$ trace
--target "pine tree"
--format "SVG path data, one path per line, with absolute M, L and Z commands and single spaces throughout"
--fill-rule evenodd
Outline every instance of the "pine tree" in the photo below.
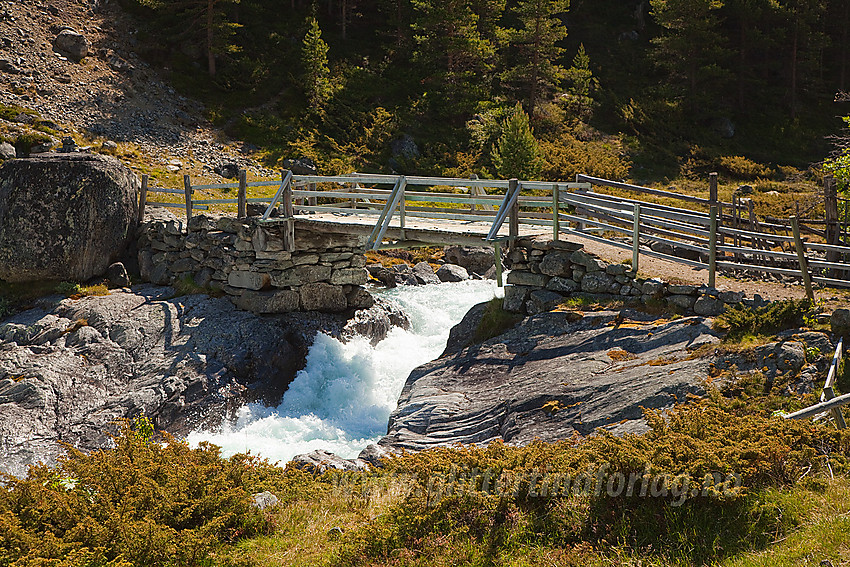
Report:
M 688 107 L 693 111 L 698 107 L 697 99 L 715 99 L 714 95 L 720 92 L 720 82 L 716 81 L 711 87 L 707 84 L 709 79 L 718 79 L 725 76 L 726 71 L 721 65 L 728 52 L 725 48 L 725 38 L 721 32 L 718 13 L 723 6 L 723 0 L 651 0 L 652 13 L 656 20 L 664 29 L 664 33 L 652 40 L 656 47 L 655 58 L 658 65 L 671 72 L 671 83 L 681 85 L 688 96 Z
M 559 17 L 569 9 L 569 0 L 522 0 L 512 9 L 522 26 L 518 29 L 507 30 L 507 38 L 512 60 L 507 70 L 501 75 L 504 81 L 521 92 L 529 112 L 533 114 L 540 101 L 554 90 L 564 75 L 564 69 L 556 63 L 564 50 L 557 44 L 566 38 L 567 31 Z
M 590 59 L 585 50 L 584 45 L 580 44 L 576 55 L 573 60 L 572 66 L 566 71 L 565 76 L 568 84 L 567 93 L 567 107 L 577 119 L 587 122 L 592 114 L 594 103 L 593 94 L 599 86 L 598 80 L 594 77 L 590 67 Z
M 480 15 L 475 10 L 475 3 L 470 0 L 411 0 L 415 10 L 413 29 L 416 46 L 414 61 L 420 66 L 425 86 L 444 106 L 447 115 L 461 116 L 470 112 L 478 101 L 488 97 L 491 72 L 494 66 L 495 49 L 491 40 L 482 33 Z M 490 18 L 497 17 L 492 10 L 499 7 L 485 2 Z
M 321 36 L 321 31 L 318 22 L 315 18 L 310 18 L 308 22 L 309 27 L 302 44 L 302 65 L 304 70 L 303 85 L 310 107 L 319 111 L 331 94 L 330 73 L 327 54 L 329 49 L 326 43 Z
M 529 123 L 529 117 L 523 109 L 521 104 L 517 103 L 511 114 L 502 124 L 502 133 L 492 154 L 492 162 L 501 178 L 533 179 L 540 173 L 542 166 L 539 147 Z
M 240 0 L 139 0 L 141 5 L 146 6 L 154 10 L 164 24 L 166 28 L 179 29 L 175 34 L 179 38 L 193 35 L 198 37 L 203 36 L 209 76 L 214 77 L 217 73 L 217 55 L 236 49 L 226 42 L 239 25 L 227 18 L 225 9 L 228 4 L 239 4 Z

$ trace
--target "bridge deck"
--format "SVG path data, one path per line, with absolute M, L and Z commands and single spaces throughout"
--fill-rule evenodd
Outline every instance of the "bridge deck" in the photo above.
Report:
M 385 235 L 385 239 L 411 245 L 418 243 L 432 245 L 489 245 L 485 240 L 491 226 L 491 222 L 462 221 L 442 219 L 427 219 L 407 216 L 404 229 L 400 228 L 398 218 L 393 218 Z M 312 214 L 308 215 L 295 215 L 297 226 L 312 230 L 362 235 L 367 238 L 375 226 L 375 218 L 352 215 L 332 214 Z M 527 236 L 550 233 L 543 227 L 519 225 L 519 236 Z M 508 236 L 508 227 L 506 223 L 498 236 Z

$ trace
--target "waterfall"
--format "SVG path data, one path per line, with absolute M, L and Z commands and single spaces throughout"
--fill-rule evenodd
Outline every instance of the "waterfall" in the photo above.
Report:
M 224 455 L 247 451 L 274 461 L 286 462 L 295 455 L 323 448 L 345 458 L 355 458 L 369 443 L 375 443 L 385 434 L 389 415 L 396 406 L 398 396 L 409 374 L 414 368 L 439 356 L 445 346 L 449 331 L 473 305 L 490 299 L 500 292 L 492 280 L 470 280 L 465 282 L 399 287 L 379 293 L 398 303 L 411 319 L 411 330 L 393 328 L 387 338 L 373 347 L 366 338 L 356 338 L 344 343 L 320 332 L 308 353 L 305 368 L 298 372 L 279 405 L 272 408 L 253 403 L 242 407 L 235 422 L 224 424 L 218 431 L 195 431 L 187 437 L 193 446 L 204 440 L 221 446 Z

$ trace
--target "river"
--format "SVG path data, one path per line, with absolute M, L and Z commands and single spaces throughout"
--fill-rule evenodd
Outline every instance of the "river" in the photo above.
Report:
M 492 280 L 470 280 L 465 282 L 400 287 L 378 292 L 398 303 L 411 319 L 410 331 L 394 328 L 385 339 L 373 347 L 366 338 L 357 338 L 345 343 L 323 334 L 318 335 L 307 356 L 306 365 L 290 385 L 280 405 L 272 408 L 256 404 L 247 405 L 239 410 L 236 421 L 225 425 L 217 431 L 195 431 L 187 437 L 192 446 L 204 440 L 221 446 L 225 456 L 247 451 L 274 461 L 286 462 L 296 455 L 319 449 L 325 449 L 345 458 L 355 458 L 368 444 L 377 442 L 386 432 L 388 417 L 396 406 L 398 396 L 409 374 L 414 368 L 439 356 L 443 350 L 450 330 L 473 305 L 490 299 L 500 292 Z

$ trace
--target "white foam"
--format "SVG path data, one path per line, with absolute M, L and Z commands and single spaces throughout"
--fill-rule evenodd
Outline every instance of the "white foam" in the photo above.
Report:
M 500 291 L 491 280 L 471 281 L 422 286 L 403 286 L 381 293 L 400 304 L 412 321 L 409 332 L 395 327 L 385 339 L 372 348 L 367 339 L 359 338 L 344 344 L 324 334 L 318 335 L 308 354 L 305 368 L 297 373 L 278 408 L 252 404 L 239 409 L 237 422 L 225 424 L 218 432 L 195 431 L 187 439 L 193 445 L 205 440 L 220 446 L 225 455 L 248 451 L 283 463 L 295 455 L 318 449 L 328 450 L 346 458 L 355 458 L 365 446 L 376 441 L 386 433 L 387 421 L 407 377 L 414 368 L 437 357 L 444 348 L 449 331 L 474 304 L 489 300 Z

